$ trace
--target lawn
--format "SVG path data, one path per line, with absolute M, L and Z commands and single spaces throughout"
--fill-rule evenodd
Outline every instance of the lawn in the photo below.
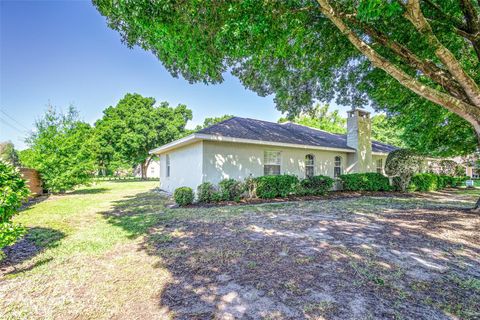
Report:
M 8 257 L 0 267 L 0 318 L 113 319 L 209 319 L 213 318 L 288 319 L 404 318 L 409 319 L 474 319 L 480 317 L 480 216 L 469 211 L 480 190 L 462 190 L 397 197 L 370 197 L 243 206 L 181 209 L 168 209 L 166 198 L 153 190 L 157 182 L 103 182 L 62 196 L 53 196 L 33 204 L 20 213 L 15 220 L 31 228 L 28 236 L 8 251 Z

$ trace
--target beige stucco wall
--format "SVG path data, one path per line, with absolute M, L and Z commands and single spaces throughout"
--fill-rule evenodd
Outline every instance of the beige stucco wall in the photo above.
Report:
M 172 192 L 179 187 L 186 186 L 196 190 L 197 186 L 202 183 L 203 173 L 202 175 L 203 161 L 203 142 L 196 142 L 196 143 L 188 145 L 160 155 L 160 188 L 165 191 Z M 166 177 L 166 157 L 167 153 L 170 157 L 170 177 Z
M 160 188 L 167 191 L 172 192 L 178 187 L 187 186 L 195 190 L 200 183 L 207 181 L 216 184 L 225 178 L 233 178 L 241 181 L 250 175 L 255 176 L 263 176 L 264 151 L 281 151 L 281 174 L 294 174 L 300 178 L 305 178 L 305 156 L 312 153 L 315 157 L 315 175 L 324 175 L 334 177 L 334 158 L 338 156 L 342 157 L 343 173 L 351 173 L 355 172 L 349 161 L 352 155 L 344 152 L 318 150 L 312 149 L 279 147 L 262 145 L 212 141 L 199 142 L 176 149 L 160 156 Z M 371 171 L 376 172 L 376 162 L 377 158 L 383 158 L 385 163 L 386 156 L 372 155 Z M 166 154 L 170 155 L 170 177 L 166 177 Z
M 310 149 L 278 147 L 249 144 L 204 141 L 204 159 L 203 163 L 204 181 L 208 181 L 213 183 L 217 183 L 223 179 L 230 178 L 241 180 L 249 176 L 263 176 L 264 151 L 268 150 L 275 151 L 281 151 L 281 174 L 293 174 L 301 178 L 305 178 L 305 155 L 312 154 L 315 156 L 315 175 L 325 175 L 333 177 L 335 156 L 341 156 L 343 160 L 344 173 L 348 172 L 347 161 L 347 153 L 343 152 L 316 150 Z

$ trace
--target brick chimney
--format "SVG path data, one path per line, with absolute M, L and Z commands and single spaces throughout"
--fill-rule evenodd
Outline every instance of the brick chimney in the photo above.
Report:
M 347 120 L 347 146 L 348 146 L 356 150 L 356 154 L 349 155 L 349 171 L 352 173 L 368 172 L 372 171 L 372 155 L 371 132 L 371 124 L 370 113 L 361 109 L 355 108 L 347 112 L 348 117 Z

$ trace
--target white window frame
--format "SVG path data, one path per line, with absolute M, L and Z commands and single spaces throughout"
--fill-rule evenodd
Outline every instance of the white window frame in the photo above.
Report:
M 315 176 L 315 155 L 311 154 L 307 154 L 306 156 L 305 154 L 305 178 L 309 178 L 310 177 Z M 311 174 L 309 177 L 308 172 L 310 168 L 311 170 Z M 310 157 L 311 157 L 311 163 L 309 163 L 310 159 L 307 158 Z
M 165 176 L 168 178 L 169 176 L 170 178 L 171 170 L 170 155 L 168 154 L 166 154 L 166 162 L 165 166 L 166 168 L 166 172 Z
M 376 172 L 382 174 L 384 174 L 383 159 L 384 158 L 380 158 L 376 160 Z
M 339 176 L 343 174 L 343 157 L 341 156 L 335 156 L 334 159 L 334 178 L 338 178 Z M 339 159 L 340 164 L 338 166 L 337 163 L 337 159 Z M 339 168 L 338 172 L 339 172 L 337 176 L 337 168 Z
M 264 150 L 264 163 L 263 167 L 264 171 L 264 175 L 280 175 L 281 173 L 281 159 L 282 159 L 281 155 L 281 151 L 275 150 Z M 267 166 L 278 166 L 278 173 L 270 174 L 266 174 L 267 170 Z M 276 159 L 271 160 L 273 159 L 269 155 L 273 155 L 274 153 Z

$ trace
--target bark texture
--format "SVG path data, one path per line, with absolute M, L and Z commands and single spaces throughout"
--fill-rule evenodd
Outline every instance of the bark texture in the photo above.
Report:
M 401 84 L 418 95 L 449 110 L 469 122 L 473 127 L 477 135 L 478 145 L 480 150 L 480 87 L 463 68 L 458 60 L 454 55 L 436 36 L 422 11 L 419 0 L 397 1 L 404 9 L 404 17 L 410 21 L 413 27 L 412 31 L 425 38 L 435 51 L 436 56 L 443 64 L 440 66 L 419 57 L 405 46 L 391 39 L 385 34 L 376 29 L 357 20 L 355 14 L 348 14 L 335 7 L 337 3 L 331 4 L 329 0 L 316 0 L 321 11 L 375 67 L 382 69 L 394 78 Z M 437 14 L 451 23 L 458 34 L 470 41 L 480 61 L 480 16 L 469 0 L 460 0 L 460 6 L 464 15 L 464 21 L 445 14 L 435 2 L 425 0 L 426 5 L 434 9 Z M 351 24 L 392 52 L 407 65 L 414 70 L 419 71 L 441 86 L 442 91 L 423 83 L 403 70 L 394 63 L 374 50 L 372 46 L 364 41 L 365 37 L 356 33 L 350 26 Z M 480 198 L 475 209 L 480 211 Z

